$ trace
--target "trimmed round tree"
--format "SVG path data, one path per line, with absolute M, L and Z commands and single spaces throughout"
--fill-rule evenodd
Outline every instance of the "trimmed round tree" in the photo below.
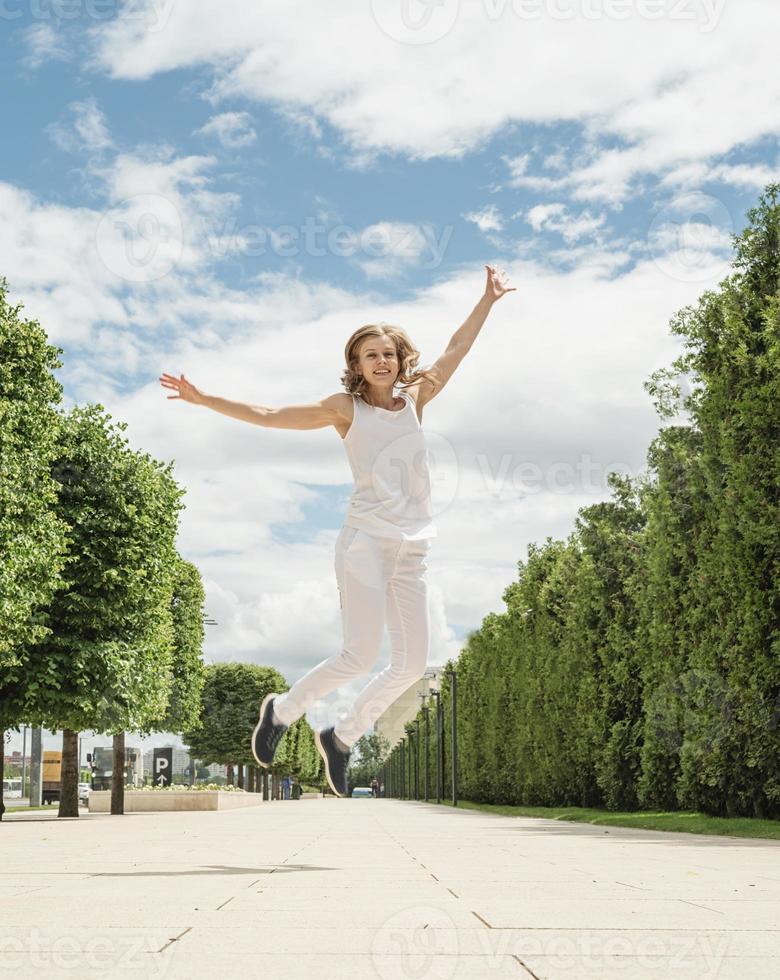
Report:
M 60 367 L 61 348 L 50 345 L 38 321 L 21 317 L 22 304 L 11 306 L 7 298 L 7 281 L 0 277 L 0 733 L 26 722 L 16 699 L 9 698 L 6 684 L 7 670 L 22 663 L 27 645 L 44 639 L 50 633 L 41 614 L 62 582 L 61 573 L 65 563 L 67 525 L 57 516 L 54 507 L 58 487 L 49 470 L 55 456 L 59 416 L 55 407 L 61 401 L 62 387 L 51 372 Z M 0 781 L 0 820 L 4 808 Z M 0 780 L 2 776 L 4 754 L 0 754 Z
M 174 641 L 171 605 L 176 561 L 175 539 L 182 493 L 170 474 L 171 468 L 129 448 L 121 434 L 127 423 L 110 424 L 101 404 L 72 409 L 60 422 L 58 450 L 51 473 L 59 485 L 56 513 L 68 525 L 68 554 L 63 586 L 55 593 L 43 619 L 50 632 L 42 641 L 27 646 L 21 662 L 6 673 L 8 696 L 29 723 L 63 731 L 63 771 L 60 816 L 78 816 L 76 734 L 83 729 L 114 734 L 128 730 L 146 732 L 166 711 L 172 682 Z

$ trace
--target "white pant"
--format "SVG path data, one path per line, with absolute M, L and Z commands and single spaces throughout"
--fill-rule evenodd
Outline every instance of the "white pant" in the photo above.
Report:
M 382 538 L 345 525 L 338 535 L 335 552 L 335 570 L 340 593 L 344 642 L 342 650 L 318 664 L 275 700 L 274 715 L 288 726 L 303 715 L 313 703 L 352 678 L 369 672 L 376 662 L 386 621 L 388 626 L 391 646 L 391 663 L 363 688 L 346 716 L 335 723 L 335 733 L 344 744 L 350 746 L 368 730 L 389 705 L 423 675 L 427 665 L 430 633 L 427 587 L 427 558 L 431 545 L 430 539 L 414 541 Z

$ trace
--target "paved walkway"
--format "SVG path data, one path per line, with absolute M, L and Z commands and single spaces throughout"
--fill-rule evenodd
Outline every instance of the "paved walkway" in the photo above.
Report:
M 221 812 L 111 815 L 93 814 L 66 821 L 33 813 L 6 818 L 0 825 L 0 977 L 174 978 L 226 980 L 273 976 L 289 980 L 399 978 L 430 980 L 628 978 L 747 980 L 780 977 L 780 843 L 599 827 L 556 821 L 500 817 L 462 809 L 390 800 L 328 798 L 260 803 L 257 807 Z

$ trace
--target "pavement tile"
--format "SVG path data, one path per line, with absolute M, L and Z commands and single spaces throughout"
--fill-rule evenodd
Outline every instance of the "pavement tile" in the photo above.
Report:
M 14 980 L 30 977 L 229 979 L 277 974 L 290 977 L 461 979 L 535 976 L 541 980 L 614 977 L 689 980 L 772 980 L 780 975 L 780 847 L 777 842 L 716 838 L 518 818 L 392 800 L 366 801 L 312 799 L 230 811 L 84 816 L 74 820 L 4 820 L 0 828 L 0 970 Z

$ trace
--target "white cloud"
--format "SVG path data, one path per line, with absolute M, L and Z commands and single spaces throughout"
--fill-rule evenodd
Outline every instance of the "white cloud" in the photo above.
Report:
M 360 229 L 353 237 L 354 261 L 369 279 L 395 279 L 411 268 L 435 269 L 441 265 L 447 245 L 452 233 L 452 226 L 446 226 L 440 231 L 432 225 L 424 223 L 418 224 L 405 222 L 380 221 Z
M 660 183 L 664 186 L 672 187 L 683 186 L 699 186 L 705 183 L 721 183 L 745 190 L 762 192 L 768 183 L 780 181 L 780 154 L 778 154 L 773 165 L 763 163 L 745 164 L 715 164 L 697 163 L 682 165 L 666 174 Z
M 549 221 L 556 218 L 565 213 L 565 205 L 561 203 L 554 203 L 545 205 L 538 205 L 530 209 L 527 214 L 526 219 L 537 232 L 542 230 Z
M 253 144 L 256 140 L 257 136 L 252 124 L 252 118 L 248 112 L 225 112 L 212 117 L 203 127 L 195 132 L 208 136 L 214 136 L 227 148 L 232 149 L 244 147 Z
M 484 286 L 482 266 L 453 271 L 406 302 L 390 302 L 270 273 L 235 291 L 204 275 L 205 245 L 188 241 L 183 260 L 158 282 L 122 289 L 94 251 L 95 211 L 49 205 L 10 185 L 0 184 L 0 247 L 12 259 L 7 273 L 14 293 L 51 333 L 68 339 L 61 376 L 71 399 L 100 401 L 114 417 L 130 423 L 126 435 L 134 447 L 173 464 L 176 478 L 188 489 L 178 546 L 201 570 L 207 583 L 207 609 L 221 624 L 207 631 L 206 658 L 271 661 L 291 680 L 338 648 L 339 608 L 333 566 L 334 529 L 315 531 L 298 544 L 279 543 L 273 525 L 295 526 L 316 500 L 304 484 L 350 485 L 352 474 L 335 430 L 293 431 L 257 428 L 167 397 L 157 380 L 160 372 L 181 373 L 208 392 L 263 405 L 302 403 L 340 390 L 343 349 L 349 333 L 367 321 L 381 319 L 406 326 L 429 365 L 478 300 Z M 687 282 L 650 256 L 622 276 L 615 273 L 627 256 L 624 249 L 568 247 L 578 264 L 559 274 L 530 257 L 504 263 L 517 292 L 501 300 L 447 389 L 424 409 L 424 423 L 434 457 L 434 500 L 439 531 L 430 560 L 433 633 L 431 663 L 442 663 L 459 650 L 450 624 L 476 628 L 487 611 L 501 611 L 501 592 L 515 577 L 528 542 L 569 533 L 578 505 L 606 498 L 605 471 L 616 464 L 638 472 L 658 421 L 641 383 L 655 367 L 672 362 L 678 343 L 668 336 L 668 318 L 713 282 Z M 208 187 L 206 159 L 160 154 L 156 160 L 123 154 L 102 165 L 99 172 L 110 202 L 144 190 L 166 195 L 182 209 L 187 222 L 202 210 L 219 212 L 225 202 Z M 149 380 L 126 392 L 129 370 Z M 592 486 L 585 483 L 588 467 L 596 467 Z
M 503 229 L 503 220 L 498 208 L 493 204 L 475 212 L 468 212 L 463 215 L 464 219 L 472 223 L 476 224 L 479 229 L 484 232 L 491 231 L 499 231 Z
M 401 43 L 386 20 L 378 23 L 367 6 L 359 9 L 344 0 L 315 9 L 302 1 L 259 8 L 229 0 L 217 7 L 202 0 L 172 6 L 162 28 L 153 19 L 125 13 L 94 30 L 97 65 L 117 78 L 142 79 L 170 69 L 204 63 L 215 66 L 212 100 L 240 97 L 270 104 L 289 117 L 323 120 L 340 132 L 354 164 L 368 166 L 379 152 L 402 153 L 413 159 L 464 156 L 509 123 L 579 122 L 585 127 L 586 145 L 565 173 L 555 159 L 545 167 L 558 175 L 536 174 L 523 153 L 515 158 L 515 184 L 552 192 L 567 189 L 575 199 L 618 203 L 628 198 L 638 177 L 714 158 L 780 129 L 776 108 L 780 90 L 773 45 L 754 42 L 778 34 L 780 8 L 771 0 L 689 7 L 671 3 L 652 24 L 635 9 L 624 19 L 575 15 L 564 21 L 545 8 L 533 19 L 517 15 L 517 5 L 459 4 L 456 18 L 433 44 Z M 446 16 L 453 6 L 442 5 L 432 15 Z
M 606 224 L 606 214 L 592 215 L 587 210 L 576 216 L 570 214 L 563 203 L 554 203 L 546 205 L 537 205 L 527 211 L 526 220 L 537 232 L 547 230 L 559 232 L 567 243 L 572 243 L 580 238 L 595 232 Z
M 67 123 L 61 121 L 49 124 L 46 128 L 50 136 L 57 146 L 67 152 L 87 151 L 97 153 L 114 148 L 114 144 L 110 136 L 104 115 L 93 97 L 88 99 L 71 103 L 68 107 L 72 119 Z
M 671 362 L 679 346 L 668 334 L 668 318 L 704 287 L 670 279 L 651 258 L 623 276 L 605 278 L 602 264 L 584 254 L 581 267 L 559 275 L 532 261 L 506 265 L 519 290 L 495 308 L 468 357 L 439 398 L 424 408 L 424 423 L 434 454 L 434 496 L 439 534 L 430 560 L 433 605 L 438 609 L 431 662 L 442 662 L 458 650 L 448 623 L 476 627 L 488 611 L 501 611 L 500 592 L 516 577 L 516 566 L 529 541 L 568 534 L 578 507 L 610 496 L 604 479 L 608 468 L 643 469 L 645 448 L 659 424 L 642 384 L 653 368 Z M 344 342 L 351 331 L 370 317 L 404 324 L 429 364 L 441 351 L 482 290 L 480 269 L 458 274 L 403 303 L 345 305 L 348 297 L 333 297 L 332 305 L 320 316 L 292 315 L 278 328 L 215 341 L 213 349 L 192 347 L 184 338 L 147 354 L 150 382 L 127 396 L 104 392 L 109 411 L 131 423 L 127 433 L 133 443 L 161 459 L 175 458 L 175 475 L 188 489 L 180 546 L 199 565 L 209 583 L 209 610 L 221 624 L 207 635 L 210 657 L 276 662 L 291 679 L 335 651 L 339 642 L 339 608 L 333 568 L 334 529 L 314 533 L 305 541 L 281 544 L 271 533 L 272 523 L 300 521 L 307 494 L 301 483 L 350 484 L 351 474 L 337 434 L 331 429 L 294 432 L 253 427 L 200 408 L 165 399 L 155 377 L 160 370 L 181 373 L 211 393 L 266 405 L 301 403 L 337 390 Z
M 63 37 L 58 34 L 55 23 L 42 21 L 32 24 L 21 32 L 22 42 L 27 45 L 29 53 L 20 60 L 22 66 L 32 70 L 39 68 L 42 64 L 54 61 L 67 61 L 70 57 L 68 48 Z

